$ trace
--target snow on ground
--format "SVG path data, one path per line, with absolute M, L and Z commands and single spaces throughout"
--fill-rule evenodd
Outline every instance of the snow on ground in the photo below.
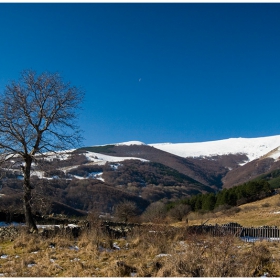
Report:
M 15 226 L 21 226 L 25 224 L 15 222 L 9 223 L 5 223 L 7 222 L 0 221 L 0 227 Z
M 190 143 L 166 143 L 150 144 L 148 145 L 164 151 L 183 157 L 198 157 L 219 155 L 236 154 L 246 154 L 250 161 L 260 157 L 268 153 L 274 149 L 280 146 L 280 135 L 275 136 L 264 137 L 254 138 L 233 138 L 222 140 L 204 142 Z
M 149 161 L 141 158 L 131 157 L 120 157 L 105 155 L 99 153 L 91 152 L 86 152 L 85 155 L 89 161 L 95 162 L 99 164 L 100 165 L 105 165 L 107 161 L 108 162 L 117 162 L 134 159 L 135 160 L 139 160 L 145 162 Z
M 36 171 L 32 170 L 31 172 L 31 176 L 36 176 L 41 179 L 44 178 L 47 178 L 45 177 L 44 177 L 44 173 L 46 172 L 42 171 Z
M 114 145 L 119 146 L 124 146 L 139 145 L 147 145 L 145 143 L 138 141 L 127 141 L 129 142 L 124 142 L 116 144 Z
M 266 156 L 272 158 L 275 160 L 279 160 L 280 158 L 280 147 L 279 147 L 273 151 Z
M 60 151 L 54 152 L 47 152 L 42 154 L 45 158 L 45 160 L 52 161 L 53 161 L 53 159 L 65 160 L 68 159 L 69 156 L 71 156 L 71 153 L 76 150 L 75 149 L 71 149 L 71 150 Z
M 97 179 L 104 182 L 106 181 L 102 178 L 103 172 L 91 172 L 93 173 L 88 173 L 90 174 L 86 177 L 85 177 L 74 175 L 71 176 L 73 177 L 80 180 L 92 178 Z

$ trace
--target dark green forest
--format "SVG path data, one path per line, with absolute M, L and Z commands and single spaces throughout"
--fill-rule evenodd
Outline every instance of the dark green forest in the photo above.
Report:
M 216 193 L 212 193 L 200 194 L 181 200 L 178 202 L 169 203 L 167 207 L 170 209 L 174 208 L 176 204 L 185 204 L 190 206 L 192 211 L 211 211 L 217 208 L 238 206 L 247 203 L 259 200 L 272 195 L 274 191 L 270 184 L 265 180 L 260 180 L 256 181 L 250 181 L 246 183 L 239 185 L 229 189 L 224 189 Z

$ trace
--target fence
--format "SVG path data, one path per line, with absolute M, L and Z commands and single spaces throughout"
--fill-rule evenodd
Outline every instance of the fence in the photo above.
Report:
M 275 226 L 250 227 L 244 227 L 238 224 L 232 223 L 233 224 L 217 225 L 207 225 L 193 226 L 189 227 L 190 231 L 197 234 L 209 234 L 216 237 L 219 237 L 227 235 L 232 235 L 240 238 L 246 242 L 253 242 L 261 240 L 280 242 L 280 229 Z

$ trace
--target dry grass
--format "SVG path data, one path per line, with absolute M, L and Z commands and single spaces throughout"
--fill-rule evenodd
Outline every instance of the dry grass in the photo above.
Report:
M 31 277 L 125 277 L 129 276 L 146 277 L 191 277 L 195 276 L 204 277 L 247 277 L 260 276 L 267 272 L 271 276 L 280 276 L 280 243 L 267 242 L 245 243 L 236 238 L 228 236 L 218 238 L 192 235 L 188 233 L 186 223 L 176 223 L 176 227 L 161 225 L 149 224 L 133 229 L 126 238 L 115 239 L 102 232 L 99 223 L 93 220 L 91 230 L 85 231 L 76 239 L 68 235 L 58 234 L 48 238 L 37 235 L 33 235 L 22 232 L 13 240 L 1 240 L 0 245 L 0 276 Z M 280 214 L 273 213 L 280 210 L 280 194 L 260 201 L 240 206 L 240 211 L 210 213 L 203 215 L 196 213 L 189 215 L 189 225 L 202 223 L 208 220 L 208 224 L 236 222 L 244 226 L 254 226 L 273 225 L 280 226 Z
M 268 272 L 270 276 L 280 276 L 279 268 L 279 243 L 260 242 L 255 244 L 249 243 L 244 243 L 237 239 L 232 237 L 212 238 L 208 236 L 195 236 L 188 234 L 186 227 L 175 228 L 158 225 L 150 225 L 134 229 L 126 238 L 114 239 L 105 234 L 97 227 L 85 232 L 79 237 L 74 239 L 69 236 L 58 234 L 52 237 L 46 238 L 36 235 L 27 234 L 23 232 L 12 241 L 1 241 L 0 246 L 0 255 L 5 257 L 0 259 L 0 275 L 4 276 L 29 277 L 124 277 L 128 276 L 147 277 L 188 277 L 192 276 L 209 277 L 233 276 L 237 277 L 258 276 Z M 117 245 L 120 249 L 116 249 Z
M 191 213 L 188 218 L 189 222 L 189 225 L 198 225 L 208 220 L 207 224 L 208 223 L 215 224 L 222 224 L 232 222 L 236 222 L 244 226 L 262 226 L 266 225 L 271 226 L 276 226 L 280 227 L 280 196 L 279 194 L 266 198 L 262 200 L 242 205 L 238 207 L 240 209 L 239 212 L 235 211 L 232 209 L 222 211 L 215 213 L 209 213 L 203 214 L 195 213 Z M 274 212 L 279 212 L 278 215 Z

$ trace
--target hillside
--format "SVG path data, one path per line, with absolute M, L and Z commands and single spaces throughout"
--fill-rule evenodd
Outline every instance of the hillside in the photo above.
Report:
M 247 162 L 249 162 L 258 158 L 259 158 L 280 146 L 280 135 L 275 136 L 252 138 L 233 138 L 213 141 L 193 143 L 179 143 L 175 144 L 169 143 L 149 144 L 156 148 L 185 158 L 190 157 L 208 157 L 224 155 L 235 154 L 242 154 L 247 156 Z
M 238 164 L 248 158 L 244 155 L 225 155 L 209 158 L 184 158 L 144 144 L 138 144 L 134 142 L 130 145 L 123 145 L 121 144 L 113 145 L 86 147 L 79 150 L 82 151 L 101 153 L 104 155 L 116 158 L 117 156 L 119 159 L 126 158 L 137 158 L 159 163 L 176 170 L 181 173 L 190 177 L 204 185 L 209 186 L 216 190 L 222 186 L 221 178 L 230 170 L 227 168 L 234 168 L 240 165 Z
M 236 185 L 264 176 L 272 177 L 264 179 L 272 183 L 274 188 L 280 187 L 280 179 L 275 175 L 280 168 L 280 151 L 279 147 L 280 136 L 256 138 L 239 138 L 199 143 L 163 144 L 155 144 L 147 145 L 139 141 L 135 141 L 99 146 L 85 147 L 69 151 L 45 154 L 37 157 L 32 167 L 32 182 L 36 187 L 34 192 L 44 198 L 44 203 L 38 206 L 38 212 L 42 208 L 48 212 L 58 209 L 62 212 L 89 211 L 95 209 L 107 212 L 113 211 L 115 205 L 124 199 L 133 201 L 143 210 L 151 203 L 159 200 L 168 201 L 173 201 L 199 193 L 215 192 L 224 188 L 230 188 Z M 22 163 L 20 158 L 13 157 L 2 166 L 1 173 L 2 174 L 0 196 L 2 207 L 15 208 L 20 205 L 22 176 L 20 167 Z M 61 205 L 54 208 L 50 205 Z
M 207 221 L 207 224 L 224 224 L 232 222 L 240 224 L 247 227 L 254 226 L 275 226 L 280 227 L 280 194 L 278 194 L 273 196 L 257 201 L 241 205 L 237 207 L 227 210 L 219 211 L 212 213 L 201 214 L 197 213 L 191 213 L 188 218 L 189 218 L 189 225 L 198 225 L 203 223 Z
M 57 213 L 79 216 L 88 213 L 89 211 L 108 212 L 112 212 L 115 205 L 125 200 L 131 201 L 136 204 L 140 212 L 145 210 L 145 208 L 149 205 L 149 201 L 133 194 L 123 191 L 120 189 L 95 179 L 79 180 L 80 179 L 66 180 L 50 180 L 33 178 L 32 183 L 37 186 L 34 190 L 34 195 L 36 199 L 34 202 L 34 213 L 46 214 Z M 2 194 L 1 198 L 0 211 L 22 212 L 22 207 L 21 201 L 22 195 L 22 188 L 21 181 L 13 179 L 9 179 L 4 183 L 1 192 Z
M 136 141 L 127 142 L 102 146 L 85 148 L 89 151 L 101 152 L 104 154 L 119 157 L 136 157 L 163 164 L 177 170 L 203 184 L 217 190 L 225 187 L 227 188 L 250 180 L 262 174 L 279 168 L 280 144 L 280 136 L 269 136 L 271 137 L 249 138 L 234 138 L 222 140 L 197 143 L 182 143 L 174 144 L 170 143 L 154 144 L 145 145 L 144 143 Z

